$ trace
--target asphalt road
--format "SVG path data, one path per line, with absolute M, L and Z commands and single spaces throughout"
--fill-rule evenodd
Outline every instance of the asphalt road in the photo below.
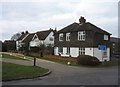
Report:
M 45 60 L 37 59 L 37 66 L 38 66 L 50 69 L 52 72 L 51 74 L 43 77 L 41 77 L 34 79 L 19 80 L 15 81 L 4 82 L 1 84 L 6 85 L 118 85 L 118 68 L 117 66 L 101 67 L 97 68 L 96 66 L 96 68 L 88 67 L 84 67 L 70 66 L 56 63 L 47 61 Z M 9 62 L 18 64 L 27 65 L 33 65 L 33 61 L 16 60 L 6 59 L 5 59 L 2 61 Z

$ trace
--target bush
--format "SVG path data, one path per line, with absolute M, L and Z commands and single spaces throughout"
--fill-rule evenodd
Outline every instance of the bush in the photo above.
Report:
M 80 55 L 79 57 L 78 55 L 77 62 L 79 64 L 84 65 L 95 66 L 100 65 L 100 61 L 95 57 L 90 56 L 86 55 Z

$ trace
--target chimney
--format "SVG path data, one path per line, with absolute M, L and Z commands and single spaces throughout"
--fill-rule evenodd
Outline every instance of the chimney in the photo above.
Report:
M 81 16 L 79 20 L 80 25 L 81 24 L 84 24 L 86 22 L 86 18 L 85 20 L 84 17 Z
M 57 31 L 57 27 L 55 27 L 55 31 Z

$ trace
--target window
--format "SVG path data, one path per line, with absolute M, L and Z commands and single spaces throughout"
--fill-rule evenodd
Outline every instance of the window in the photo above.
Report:
M 85 55 L 85 48 L 79 48 L 79 55 Z
M 51 37 L 48 39 L 51 41 L 55 40 Z
M 104 40 L 108 40 L 108 35 L 104 35 Z
M 58 47 L 58 53 L 63 54 L 63 48 L 62 47 Z
M 113 43 L 113 48 L 115 48 L 115 43 Z
M 62 33 L 60 34 L 59 35 L 59 41 L 63 41 L 63 33 Z
M 70 47 L 67 47 L 67 53 L 65 53 L 69 55 L 70 53 Z
M 85 41 L 85 31 L 79 31 L 78 34 L 78 40 L 81 41 Z
M 70 33 L 66 33 L 66 41 L 70 41 Z

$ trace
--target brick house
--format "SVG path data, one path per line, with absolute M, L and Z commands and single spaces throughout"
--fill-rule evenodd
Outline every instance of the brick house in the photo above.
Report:
M 120 45 L 119 47 L 120 43 L 119 40 L 120 42 L 120 38 L 115 37 L 111 37 L 110 39 L 111 45 L 111 57 L 120 57 Z
M 55 42 L 54 51 L 54 55 L 66 56 L 69 57 L 69 56 L 74 57 L 78 57 L 80 55 L 88 55 L 97 57 L 100 61 L 106 61 L 104 60 L 109 61 L 110 59 L 110 36 L 111 34 L 100 28 L 96 26 L 89 22 L 86 22 L 86 18 L 85 20 L 84 17 L 82 17 L 79 19 L 79 23 L 77 23 L 75 22 L 67 26 L 55 33 Z

